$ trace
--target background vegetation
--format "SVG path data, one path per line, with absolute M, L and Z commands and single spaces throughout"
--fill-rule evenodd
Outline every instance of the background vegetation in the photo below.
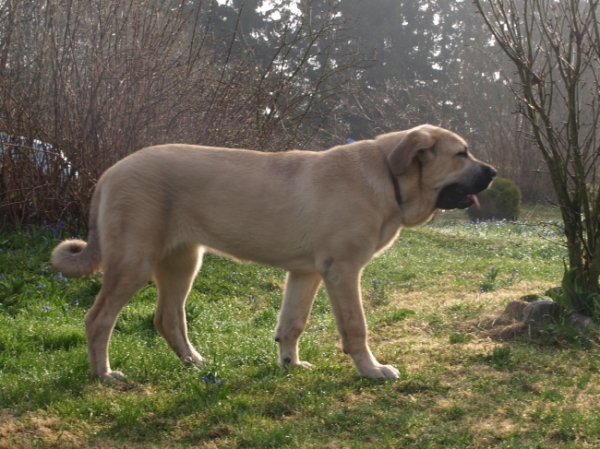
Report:
M 600 198 L 595 177 L 598 166 L 598 0 L 543 2 L 536 0 L 461 1 L 405 0 L 275 0 L 168 0 L 0 0 L 0 228 L 0 394 L 0 448 L 39 447 L 482 447 L 599 447 L 597 331 L 577 332 L 559 319 L 525 335 L 493 332 L 506 303 L 525 294 L 543 292 L 559 283 L 564 271 L 560 260 L 568 256 L 575 278 L 597 289 Z M 301 348 L 305 358 L 318 366 L 314 371 L 285 370 L 277 366 L 273 337 L 284 273 L 257 265 L 239 265 L 218 257 L 208 257 L 187 306 L 190 337 L 209 361 L 200 368 L 182 367 L 152 326 L 155 290 L 148 284 L 121 314 L 112 343 L 113 364 L 130 375 L 128 382 L 106 385 L 90 378 L 82 319 L 99 289 L 100 277 L 68 281 L 49 267 L 49 252 L 59 239 L 86 229 L 90 194 L 101 172 L 140 147 L 172 141 L 277 151 L 294 147 L 315 150 L 426 122 L 450 128 L 468 138 L 475 154 L 518 184 L 527 203 L 556 198 L 564 221 L 537 222 L 539 206 L 524 211 L 522 222 L 463 222 L 464 215 L 440 213 L 434 226 L 405 232 L 399 242 L 366 269 L 362 287 L 373 345 L 381 361 L 398 365 L 402 377 L 396 382 L 360 379 L 340 349 L 324 293 L 320 292 Z
M 559 323 L 549 323 L 541 334 L 501 340 L 493 338 L 492 325 L 510 300 L 555 286 L 564 268 L 556 261 L 565 256 L 564 238 L 554 221 L 539 225 L 540 208 L 524 210 L 527 220 L 515 225 L 502 221 L 473 223 L 457 220 L 455 213 L 440 213 L 433 226 L 404 232 L 398 242 L 366 268 L 362 288 L 373 348 L 381 361 L 396 364 L 402 375 L 397 381 L 359 379 L 349 358 L 341 352 L 326 295 L 320 291 L 301 345 L 302 356 L 316 365 L 315 370 L 285 370 L 277 365 L 276 345 L 272 338 L 281 299 L 284 273 L 265 266 L 235 263 L 219 257 L 207 257 L 187 305 L 190 338 L 208 362 L 199 368 L 183 366 L 152 326 L 156 291 L 150 284 L 128 304 L 119 318 L 111 348 L 113 365 L 129 375 L 126 383 L 106 384 L 90 378 L 82 319 L 99 288 L 100 278 L 66 280 L 49 267 L 48 257 L 60 230 L 49 228 L 0 235 L 0 448 L 60 447 L 127 448 L 229 447 L 264 448 L 298 447 L 315 448 L 492 448 L 591 448 L 600 445 L 600 409 L 597 402 L 600 361 L 593 334 L 579 334 Z
M 531 126 L 536 145 L 547 166 L 561 212 L 567 241 L 569 267 L 575 270 L 584 289 L 592 293 L 600 292 L 600 191 L 597 187 L 600 183 L 600 28 L 598 20 L 599 1 L 562 0 L 554 2 L 535 0 L 490 0 L 483 3 L 477 0 L 474 4 L 505 55 L 510 59 L 516 69 L 517 79 L 508 83 L 519 102 L 519 113 Z
M 480 203 L 480 207 L 471 207 L 466 210 L 467 215 L 473 220 L 489 220 L 493 219 L 514 221 L 518 219 L 520 213 L 522 194 L 517 185 L 512 181 L 506 178 L 497 177 L 490 188 L 478 195 Z
M 470 1 L 394 0 L 307 0 L 295 3 L 287 1 L 231 0 L 227 2 L 184 0 L 84 0 L 60 1 L 4 0 L 0 2 L 0 224 L 65 222 L 69 228 L 86 228 L 89 197 L 97 178 L 109 165 L 144 146 L 174 141 L 210 145 L 247 147 L 270 151 L 297 148 L 319 149 L 427 122 L 449 128 L 466 136 L 478 157 L 495 165 L 503 176 L 515 180 L 523 192 L 525 201 L 544 200 L 553 195 L 543 163 L 528 137 L 529 123 L 513 113 L 517 102 L 506 92 L 505 79 L 514 73 L 507 60 L 493 56 L 499 49 Z

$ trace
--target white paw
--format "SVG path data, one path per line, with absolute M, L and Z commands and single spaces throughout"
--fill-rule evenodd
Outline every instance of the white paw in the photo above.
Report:
M 181 357 L 181 361 L 186 365 L 196 364 L 197 365 L 201 364 L 205 361 L 204 360 L 199 354 L 196 353 L 191 355 Z
M 358 373 L 363 377 L 368 378 L 383 378 L 390 379 L 399 378 L 399 372 L 394 366 L 390 365 L 377 365 L 367 369 L 363 370 Z
M 291 362 L 285 359 L 280 364 L 284 367 L 298 367 L 306 369 L 312 369 L 315 367 L 311 363 L 303 361 Z
M 302 361 L 300 361 L 296 364 L 292 366 L 295 366 L 307 369 L 313 369 L 314 367 L 314 365 L 308 362 Z
M 106 373 L 99 376 L 103 381 L 116 382 L 122 381 L 126 380 L 126 376 L 123 372 L 119 371 L 110 371 Z

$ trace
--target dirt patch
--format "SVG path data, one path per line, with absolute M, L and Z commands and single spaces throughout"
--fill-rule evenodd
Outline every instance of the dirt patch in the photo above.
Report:
M 14 416 L 9 410 L 4 409 L 0 411 L 0 449 L 25 449 L 46 446 L 60 448 L 73 448 L 88 447 L 84 438 L 70 430 L 65 429 L 59 417 L 50 415 L 44 412 L 38 411 L 26 414 L 19 417 Z

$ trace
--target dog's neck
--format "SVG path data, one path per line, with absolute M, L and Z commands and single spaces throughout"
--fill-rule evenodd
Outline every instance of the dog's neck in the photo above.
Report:
M 401 209 L 403 203 L 399 185 L 398 181 L 396 177 L 393 173 L 388 161 L 386 154 L 378 147 L 380 151 L 384 157 L 384 162 L 386 166 L 391 179 L 394 190 L 395 197 L 398 205 Z
M 401 196 L 399 184 L 397 179 L 392 172 L 390 167 L 386 160 L 386 162 L 394 189 L 395 197 L 399 207 L 402 207 L 402 198 Z

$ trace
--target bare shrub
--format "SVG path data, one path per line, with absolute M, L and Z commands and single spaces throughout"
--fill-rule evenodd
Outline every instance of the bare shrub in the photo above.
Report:
M 264 38 L 269 40 L 268 48 L 257 55 L 258 44 L 248 43 L 239 23 L 244 11 L 214 1 L 198 2 L 150 0 L 47 0 L 43 2 L 7 0 L 0 5 L 0 215 L 3 225 L 65 221 L 71 226 L 85 228 L 91 191 L 102 172 L 120 159 L 145 146 L 169 142 L 252 148 L 271 151 L 319 143 L 319 131 L 351 78 L 354 69 L 363 63 L 359 52 L 338 45 L 347 30 L 334 2 L 303 1 L 297 11 L 287 11 L 283 4 L 276 7 L 289 17 L 281 24 L 265 16 Z

